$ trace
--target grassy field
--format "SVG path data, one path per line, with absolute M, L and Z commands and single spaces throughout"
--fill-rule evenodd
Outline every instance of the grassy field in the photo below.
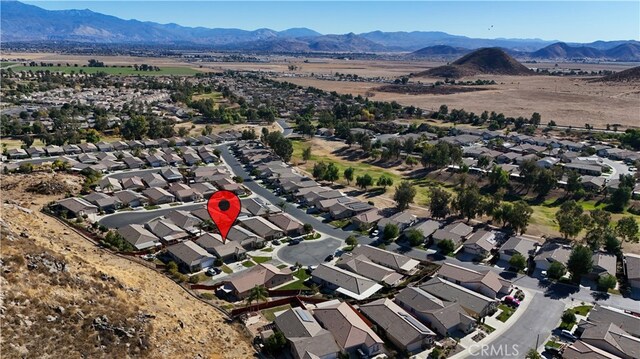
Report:
M 99 72 L 103 72 L 114 75 L 135 75 L 148 76 L 171 75 L 191 76 L 201 72 L 200 71 L 186 67 L 161 67 L 159 71 L 137 71 L 133 68 L 125 67 L 84 67 L 62 66 L 43 67 L 39 66 L 12 66 L 13 71 L 45 71 L 69 73 L 78 73 L 82 72 L 92 74 Z
M 275 320 L 275 313 L 279 312 L 284 311 L 291 308 L 292 307 L 288 304 L 285 305 L 262 310 L 261 313 L 265 318 L 266 319 L 271 322 L 271 321 Z
M 3 68 L 11 66 L 16 64 L 16 62 L 2 61 L 0 63 L 0 68 Z
M 273 257 L 261 256 L 252 256 L 251 259 L 258 264 L 267 262 L 271 260 L 272 258 Z
M 197 94 L 192 96 L 192 100 L 196 100 L 211 99 L 216 102 L 221 100 L 223 99 L 222 94 L 223 93 L 217 92 L 210 92 L 212 93 Z

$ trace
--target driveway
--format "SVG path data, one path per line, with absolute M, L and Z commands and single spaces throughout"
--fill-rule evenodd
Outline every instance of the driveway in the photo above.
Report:
M 277 120 L 278 125 L 282 128 L 283 132 L 283 136 L 286 137 L 290 136 L 293 132 L 293 128 L 284 120 L 280 119 L 281 120 Z
M 507 330 L 493 340 L 482 344 L 489 346 L 483 351 L 480 346 L 470 348 L 467 357 L 474 358 L 480 357 L 497 359 L 504 358 L 523 358 L 528 350 L 536 347 L 536 341 L 539 348 L 551 334 L 552 330 L 556 328 L 558 322 L 564 309 L 564 303 L 557 301 L 552 301 L 538 293 L 533 296 L 530 304 L 520 318 Z
M 119 228 L 131 224 L 145 224 L 153 219 L 164 215 L 174 210 L 180 210 L 191 211 L 206 206 L 206 203 L 196 203 L 198 204 L 193 204 L 181 206 L 177 206 L 155 210 L 128 211 L 118 212 L 112 215 L 105 216 L 99 220 L 99 223 L 109 228 Z

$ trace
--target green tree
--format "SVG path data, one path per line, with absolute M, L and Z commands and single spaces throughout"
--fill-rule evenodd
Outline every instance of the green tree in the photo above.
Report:
M 540 169 L 537 174 L 535 182 L 534 191 L 540 197 L 544 197 L 553 189 L 557 186 L 557 180 L 554 175 L 552 171 L 548 169 Z
M 311 147 L 306 147 L 302 152 L 302 157 L 305 162 L 309 160 L 311 157 Z
M 536 182 L 537 178 L 538 168 L 535 161 L 531 160 L 525 160 L 520 165 L 520 178 L 528 192 L 531 188 Z
M 335 164 L 333 163 L 329 163 L 324 174 L 323 179 L 332 183 L 339 179 L 339 170 Z
M 381 175 L 378 179 L 377 181 L 377 185 L 383 187 L 384 191 L 386 191 L 386 188 L 389 186 L 393 185 L 393 179 L 385 175 Z
M 606 291 L 610 289 L 614 289 L 616 286 L 617 282 L 616 277 L 613 276 L 609 274 L 604 274 L 606 275 L 601 276 L 598 281 L 598 286 L 601 290 Z
M 507 188 L 509 184 L 509 173 L 504 170 L 498 166 L 494 166 L 492 170 L 489 174 L 489 178 L 490 184 L 493 189 Z
M 252 288 L 251 289 L 248 296 L 246 300 L 249 306 L 254 302 L 258 303 L 258 304 L 263 301 L 267 302 L 268 295 L 268 291 L 266 287 L 262 285 L 257 285 Z
M 129 119 L 124 122 L 121 128 L 120 132 L 123 137 L 128 140 L 141 140 L 146 136 L 149 129 L 149 124 L 147 120 L 144 116 L 134 115 Z
M 614 211 L 618 212 L 622 212 L 629 202 L 631 198 L 632 190 L 631 188 L 624 186 L 620 185 L 612 194 L 610 198 L 611 206 Z
M 92 143 L 96 143 L 100 141 L 100 136 L 99 132 L 94 129 L 88 129 L 85 133 L 85 138 L 86 142 Z
M 313 231 L 314 230 L 312 225 L 308 223 L 306 223 L 303 225 L 303 229 L 306 234 L 312 233 Z
M 578 235 L 589 221 L 588 215 L 583 214 L 583 208 L 573 200 L 570 200 L 563 203 L 560 208 L 556 213 L 555 217 L 558 224 L 560 233 L 564 236 L 565 239 L 572 238 Z
M 628 242 L 632 242 L 637 243 L 639 240 L 639 226 L 635 218 L 631 216 L 621 218 L 616 225 L 616 231 L 620 237 L 624 240 Z
M 482 213 L 483 205 L 483 198 L 479 191 L 477 185 L 473 184 L 463 187 L 452 204 L 453 206 L 461 215 L 469 220 L 474 218 Z
M 525 359 L 542 359 L 542 357 L 537 351 L 535 348 L 533 348 L 526 352 L 526 354 Z
M 597 209 L 590 212 L 590 220 L 588 224 L 589 231 L 585 237 L 585 241 L 589 246 L 593 250 L 599 250 L 604 242 L 605 238 L 611 231 L 609 226 L 611 218 L 610 213 L 603 210 Z
M 276 332 L 265 340 L 265 349 L 268 353 L 273 354 L 280 353 L 285 346 L 287 342 L 285 337 L 282 332 L 278 331 L 274 331 Z
M 434 187 L 430 192 L 429 208 L 431 213 L 432 217 L 437 218 L 443 219 L 449 215 L 450 211 L 449 205 L 451 198 L 451 194 L 439 187 Z
M 344 170 L 344 178 L 347 182 L 349 186 L 352 181 L 353 181 L 354 177 L 354 169 L 351 167 L 349 167 Z
M 593 263 L 592 256 L 593 254 L 591 249 L 585 246 L 581 245 L 577 245 L 572 249 L 567 265 L 567 269 L 571 275 L 573 282 L 579 283 L 582 276 L 587 274 L 592 271 Z
M 567 175 L 567 182 L 566 189 L 569 194 L 573 194 L 577 193 L 581 188 L 582 190 L 582 184 L 580 175 L 577 172 L 573 171 L 569 171 Z
M 418 229 L 410 229 L 406 231 L 405 230 L 404 235 L 405 237 L 412 247 L 413 246 L 417 246 L 424 243 L 424 236 L 422 231 Z
M 547 272 L 549 278 L 556 280 L 559 279 L 566 274 L 566 268 L 563 263 L 555 261 L 551 263 Z
M 414 186 L 408 181 L 403 181 L 396 187 L 396 191 L 394 195 L 394 200 L 396 204 L 397 209 L 401 211 L 408 209 L 411 203 L 413 203 L 414 198 L 417 192 Z
M 373 185 L 373 179 L 369 174 L 365 173 L 365 174 L 356 178 L 356 185 L 362 189 L 366 191 L 369 186 Z
M 327 167 L 325 163 L 323 162 L 319 162 L 315 164 L 314 165 L 312 172 L 312 176 L 317 180 L 323 180 L 325 177 L 327 171 Z
M 498 209 L 499 217 L 505 225 L 513 229 L 517 233 L 521 234 L 525 232 L 528 226 L 531 217 L 533 213 L 533 209 L 524 201 L 518 201 L 511 203 L 502 203 Z
M 622 253 L 621 241 L 617 237 L 614 231 L 608 230 L 605 235 L 603 242 L 604 247 L 605 251 L 611 254 L 618 256 Z
M 455 249 L 455 244 L 452 240 L 448 239 L 444 239 L 444 240 L 439 241 L 437 245 L 441 253 L 445 254 L 446 255 L 453 253 Z
M 562 322 L 569 323 L 575 323 L 577 320 L 575 313 L 571 310 L 566 310 L 561 317 Z
M 508 264 L 518 272 L 520 272 L 524 270 L 527 266 L 527 259 L 522 255 L 518 253 L 516 253 L 511 257 Z
M 358 243 L 357 239 L 354 235 L 350 235 L 346 238 L 345 243 L 348 245 L 352 247 L 355 247 Z
M 386 240 L 391 240 L 399 236 L 399 230 L 397 226 L 398 225 L 396 225 L 392 223 L 389 223 L 384 227 L 383 232 L 383 239 Z

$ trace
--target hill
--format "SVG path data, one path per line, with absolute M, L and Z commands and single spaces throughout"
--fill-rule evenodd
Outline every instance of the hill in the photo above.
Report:
M 608 58 L 615 59 L 622 61 L 640 61 L 640 44 L 631 42 L 629 43 L 625 43 L 605 51 L 605 53 Z
M 409 54 L 409 56 L 414 57 L 436 57 L 455 56 L 459 56 L 463 54 L 467 53 L 472 50 L 460 47 L 456 47 L 445 45 L 436 45 L 434 46 L 430 46 L 420 49 Z
M 446 77 L 457 78 L 471 76 L 482 74 L 509 75 L 532 75 L 533 72 L 513 58 L 500 48 L 483 48 L 470 53 L 460 58 L 451 64 L 434 68 L 420 73 L 416 76 Z
M 617 83 L 626 83 L 630 82 L 635 83 L 640 83 L 640 66 L 638 66 L 609 75 L 599 78 L 594 81 L 600 82 Z
M 531 58 L 546 59 L 561 59 L 584 58 L 602 58 L 605 56 L 603 52 L 597 49 L 588 47 L 573 47 L 562 42 L 558 42 L 531 53 Z

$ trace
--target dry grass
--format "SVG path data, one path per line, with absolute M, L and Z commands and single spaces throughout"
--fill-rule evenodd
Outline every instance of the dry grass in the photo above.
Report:
M 29 214 L 5 204 L 2 209 L 2 219 L 7 230 L 16 233 L 26 232 L 30 238 L 19 238 L 27 247 L 16 246 L 16 242 L 2 242 L 2 258 L 23 257 L 28 251 L 45 252 L 66 262 L 70 279 L 57 280 L 47 273 L 17 270 L 2 276 L 13 286 L 8 288 L 3 284 L 3 293 L 25 297 L 17 301 L 5 302 L 5 306 L 25 306 L 14 310 L 38 313 L 28 315 L 39 324 L 47 318 L 41 318 L 49 303 L 61 303 L 69 314 L 81 309 L 86 314 L 90 324 L 97 315 L 106 314 L 111 324 L 130 323 L 140 311 L 154 316 L 144 328 L 149 347 L 143 354 L 149 357 L 187 357 L 248 358 L 254 354 L 248 339 L 235 326 L 226 324 L 220 312 L 190 296 L 165 276 L 143 265 L 106 253 L 56 221 L 39 212 L 41 206 L 57 198 L 52 196 L 34 196 L 23 191 L 30 184 L 51 177 L 53 174 L 33 174 L 29 176 L 15 175 L 3 177 L 2 186 L 3 201 L 11 201 L 34 211 Z M 2 352 L 8 357 L 52 357 L 79 357 L 84 354 L 94 357 L 110 357 L 143 356 L 142 351 L 135 353 L 137 346 L 123 347 L 116 341 L 108 342 L 107 349 L 93 348 L 98 338 L 89 328 L 74 322 L 57 325 L 55 331 L 45 332 L 41 325 L 33 325 L 32 329 L 22 328 L 7 341 L 9 330 L 18 331 L 13 319 L 2 321 Z M 61 175 L 57 178 L 79 188 L 80 177 Z M 96 279 L 96 273 L 104 273 L 109 280 Z M 10 280 L 10 276 L 15 276 L 19 280 Z M 110 340 L 106 335 L 99 340 Z M 71 285 L 79 280 L 78 286 Z

